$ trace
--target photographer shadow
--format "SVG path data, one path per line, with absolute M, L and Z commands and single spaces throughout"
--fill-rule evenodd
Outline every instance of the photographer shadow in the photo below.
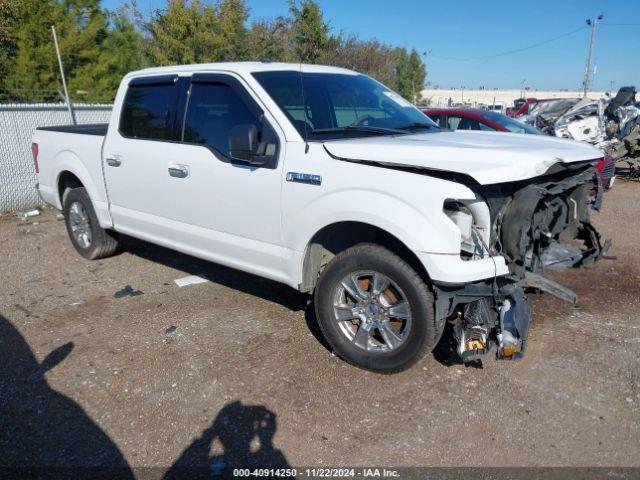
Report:
M 44 374 L 63 362 L 73 350 L 74 344 L 70 342 L 55 349 L 40 363 L 24 338 L 8 319 L 0 315 L 0 357 L 4 361 L 0 373 L 0 478 L 77 479 L 82 478 L 118 480 L 134 478 L 134 474 L 120 450 L 104 431 L 97 425 L 75 401 L 51 388 Z M 264 406 L 248 406 L 236 401 L 224 406 L 211 425 L 183 451 L 179 458 L 164 475 L 164 479 L 232 478 L 234 468 L 253 469 L 286 469 L 290 467 L 284 454 L 272 444 L 277 426 L 276 415 Z
M 42 362 L 38 361 L 25 339 L 9 320 L 0 314 L 0 357 L 2 364 L 0 371 L 0 478 L 52 478 L 133 479 L 134 475 L 118 447 L 75 401 L 51 388 L 44 375 L 64 361 L 74 348 L 72 341 L 50 352 Z
M 290 467 L 283 453 L 278 449 L 274 448 L 273 441 L 277 426 L 275 414 L 262 405 L 252 406 L 242 405 L 241 401 L 235 401 L 222 408 L 210 426 L 184 450 L 180 457 L 164 475 L 163 480 L 189 480 L 214 477 L 223 478 L 234 478 L 233 469 L 286 469 Z

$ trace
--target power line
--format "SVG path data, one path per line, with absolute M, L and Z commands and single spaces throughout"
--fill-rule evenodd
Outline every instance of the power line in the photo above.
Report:
M 451 57 L 432 54 L 431 57 L 448 60 L 465 61 L 482 59 L 486 59 L 509 55 L 532 49 L 558 40 L 567 37 L 583 30 L 587 27 L 581 26 L 581 27 L 552 38 L 521 48 L 495 54 L 473 57 Z

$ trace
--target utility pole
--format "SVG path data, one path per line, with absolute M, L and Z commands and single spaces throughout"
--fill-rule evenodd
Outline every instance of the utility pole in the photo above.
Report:
M 60 70 L 63 87 L 65 97 L 70 117 L 73 125 L 77 124 L 76 120 L 70 100 L 68 93 L 64 71 L 59 48 L 57 38 L 55 27 L 54 25 L 51 25 L 52 32 L 58 61 Z
M 583 97 L 586 98 L 589 90 L 590 78 L 591 72 L 592 54 L 595 37 L 596 28 L 598 21 L 600 21 L 604 18 L 602 14 L 595 19 L 587 19 L 586 21 L 587 25 L 591 27 L 591 33 L 590 38 L 588 58 L 586 67 L 585 72 L 585 79 L 583 83 Z

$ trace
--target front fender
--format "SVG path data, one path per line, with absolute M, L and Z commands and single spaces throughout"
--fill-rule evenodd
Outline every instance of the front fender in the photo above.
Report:
M 314 199 L 289 218 L 285 225 L 285 231 L 289 238 L 285 240 L 294 250 L 304 251 L 315 234 L 328 225 L 341 222 L 358 222 L 368 224 L 381 229 L 397 238 L 413 251 L 419 251 L 445 253 L 459 253 L 460 232 L 442 212 L 442 204 L 428 212 L 419 210 L 416 206 L 388 193 L 361 189 L 345 189 L 335 191 Z M 286 228 L 287 223 L 291 225 L 291 229 Z
M 445 198 L 475 198 L 473 192 L 463 185 L 404 172 L 386 171 L 386 182 L 398 174 L 404 178 L 404 189 L 390 190 L 387 185 L 375 186 L 373 177 L 369 177 L 370 185 L 366 188 L 356 188 L 346 185 L 313 195 L 305 196 L 289 191 L 288 196 L 292 201 L 286 201 L 283 231 L 285 245 L 289 246 L 294 257 L 289 275 L 300 284 L 303 277 L 305 251 L 315 235 L 325 227 L 342 222 L 358 222 L 376 227 L 392 235 L 420 257 L 420 252 L 429 252 L 454 256 L 459 256 L 460 244 L 460 232 L 442 211 Z M 305 186 L 291 185 L 291 189 L 299 189 L 305 193 Z

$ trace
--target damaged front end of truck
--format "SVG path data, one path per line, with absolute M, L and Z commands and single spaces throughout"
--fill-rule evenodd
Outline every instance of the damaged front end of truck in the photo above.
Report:
M 545 276 L 544 271 L 592 265 L 608 248 L 608 242 L 603 245 L 599 234 L 590 221 L 590 212 L 600 207 L 602 193 L 593 162 L 558 163 L 553 165 L 545 174 L 533 179 L 489 185 L 469 185 L 489 205 L 490 225 L 475 226 L 473 207 L 459 202 L 444 204 L 445 212 L 462 231 L 461 257 L 470 261 L 488 256 L 503 256 L 510 273 L 489 280 L 468 284 L 463 287 L 434 283 L 437 317 L 451 321 L 458 346 L 458 353 L 465 363 L 478 360 L 494 351 L 500 359 L 517 359 L 522 357 L 526 349 L 531 313 L 526 291 L 545 291 L 575 304 L 576 296 L 572 291 Z

